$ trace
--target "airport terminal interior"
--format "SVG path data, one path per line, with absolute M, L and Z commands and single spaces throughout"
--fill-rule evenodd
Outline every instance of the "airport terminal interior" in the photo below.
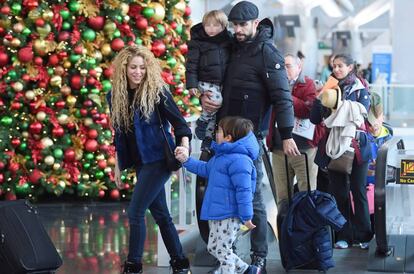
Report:
M 240 0 L 52 0 L 9 0 L 0 2 L 0 204 L 10 200 L 27 199 L 37 208 L 39 217 L 63 262 L 56 274 L 121 274 L 121 267 L 128 255 L 129 224 L 127 210 L 136 179 L 132 169 L 121 173 L 125 188 L 119 191 L 114 182 L 115 151 L 105 95 L 112 89 L 111 77 L 114 73 L 111 61 L 121 49 L 130 44 L 145 45 L 161 61 L 163 79 L 168 84 L 180 111 L 193 132 L 202 109 L 200 100 L 186 89 L 185 66 L 191 27 L 201 21 L 205 12 L 221 9 L 227 15 Z M 393 128 L 393 136 L 378 153 L 375 183 L 375 234 L 366 251 L 357 245 L 344 249 L 333 249 L 334 266 L 328 273 L 414 273 L 414 107 L 414 82 L 412 74 L 414 39 L 412 35 L 414 0 L 250 0 L 258 7 L 260 20 L 270 18 L 274 28 L 273 42 L 282 54 L 301 55 L 303 73 L 322 85 L 326 80 L 323 75 L 329 67 L 330 56 L 343 53 L 353 56 L 359 74 L 366 79 L 371 93 L 381 96 L 384 121 Z M 167 203 L 185 253 L 189 257 L 192 274 L 212 273 L 217 263 L 208 252 L 199 228 L 198 218 L 200 185 L 195 175 L 182 168 L 172 174 L 165 186 Z M 145 218 L 147 231 L 143 259 L 144 274 L 172 274 L 167 252 L 156 224 L 148 210 Z M 285 273 L 280 256 L 276 221 L 277 207 L 266 171 L 263 192 L 268 221 L 268 240 L 267 273 Z M 250 264 L 250 232 L 237 238 L 234 248 L 241 258 Z M 200 157 L 201 141 L 194 136 L 191 145 L 192 157 Z M 292 269 L 288 273 L 317 273 L 315 269 Z M 0 226 L 0 250 L 4 239 Z M 230 22 L 229 31 L 234 31 Z

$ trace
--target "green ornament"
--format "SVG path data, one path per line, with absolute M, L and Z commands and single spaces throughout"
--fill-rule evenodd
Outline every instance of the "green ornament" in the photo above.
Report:
M 104 136 L 100 135 L 97 137 L 97 140 L 99 144 L 103 144 L 106 140 L 106 138 Z
M 105 130 L 103 133 L 105 138 L 109 140 L 112 139 L 112 131 L 110 130 Z
M 62 25 L 62 29 L 65 30 L 70 30 L 71 28 L 71 24 L 68 22 L 63 22 Z
M 72 63 L 74 63 L 78 62 L 81 57 L 81 55 L 73 54 L 72 53 L 69 57 L 69 61 Z
M 72 145 L 72 141 L 70 136 L 71 135 L 67 134 L 62 138 L 62 140 L 64 144 L 69 146 Z
M 24 142 L 20 144 L 19 148 L 21 151 L 25 151 L 27 148 L 27 144 L 28 143 Z
M 94 154 L 92 153 L 87 153 L 85 156 L 86 159 L 89 160 L 93 160 L 94 158 Z
M 73 1 L 71 2 L 70 2 L 68 6 L 70 11 L 73 12 L 75 12 L 79 10 L 80 8 L 80 4 L 76 1 L 77 2 Z
M 61 159 L 63 157 L 63 153 L 64 154 L 62 149 L 58 148 L 56 149 L 54 149 L 53 152 L 53 156 L 58 159 Z
M 14 62 L 17 60 L 17 56 L 13 55 L 11 58 L 11 61 Z
M 76 118 L 81 118 L 81 114 L 79 109 L 76 109 L 74 115 Z
M 84 87 L 80 89 L 80 94 L 84 95 L 88 94 L 88 89 Z
M 29 123 L 25 121 L 23 122 L 21 122 L 20 125 L 22 129 L 28 129 L 29 125 Z
M 12 12 L 14 15 L 18 15 L 21 12 L 22 8 L 21 4 L 17 3 L 13 3 L 11 7 Z
M 179 35 L 181 35 L 183 31 L 183 25 L 181 24 L 177 24 L 177 26 L 175 30 Z
M 82 38 L 87 41 L 91 42 L 95 40 L 96 36 L 96 34 L 94 30 L 87 28 L 82 34 Z
M 62 9 L 60 12 L 60 14 L 63 20 L 67 20 L 70 16 L 70 12 L 66 9 Z
M 23 196 L 24 195 L 28 194 L 28 193 L 30 189 L 30 187 L 28 183 L 27 182 L 20 185 L 16 185 L 16 194 Z
M 92 58 L 89 58 L 87 61 L 87 68 L 90 69 L 95 68 L 96 66 L 96 59 Z
M 93 88 L 93 90 L 92 88 L 90 92 L 93 94 L 99 94 L 100 93 L 99 89 L 95 88 Z
M 116 15 L 115 18 L 119 23 L 122 23 L 123 19 L 124 18 L 120 15 Z
M 167 64 L 170 68 L 174 68 L 176 66 L 177 62 L 175 58 L 171 56 L 167 58 Z
M 182 100 L 178 100 L 177 103 L 178 107 L 179 106 L 185 105 L 184 104 Z
M 102 90 L 105 92 L 107 92 L 111 90 L 112 89 L 112 85 L 110 81 L 108 80 L 103 80 L 102 83 Z
M 157 38 L 160 38 L 164 36 L 165 34 L 165 27 L 161 24 L 157 24 L 155 34 Z
M 23 35 L 27 36 L 31 34 L 31 30 L 28 28 L 24 28 L 22 32 Z
M 135 44 L 140 45 L 142 45 L 143 42 L 141 38 L 138 37 L 137 39 L 136 37 Z
M 89 169 L 91 165 L 90 163 L 84 163 L 83 166 L 84 169 Z
M 9 71 L 7 75 L 12 79 L 10 80 L 16 80 L 17 76 L 17 75 L 16 71 L 12 70 L 10 71 Z
M 1 125 L 8 127 L 9 126 L 12 124 L 13 120 L 12 118 L 8 116 L 3 116 L 5 117 L 2 117 L 0 121 Z
M 53 75 L 54 73 L 54 69 L 52 68 L 48 68 L 48 70 L 47 70 L 49 75 Z
M 142 13 L 144 16 L 145 17 L 148 19 L 152 17 L 155 13 L 154 9 L 153 9 L 149 7 L 145 7 L 142 11 Z
M 125 175 L 121 175 L 121 181 L 125 181 L 126 180 L 126 176 Z
M 113 34 L 114 39 L 115 38 L 117 38 L 121 37 L 121 32 L 117 29 L 116 29 Z
M 77 190 L 81 192 L 83 192 L 86 188 L 85 184 L 81 183 L 80 182 L 77 186 Z
M 199 105 L 200 103 L 199 99 L 196 97 L 192 97 L 190 101 L 192 105 Z
M 98 171 L 95 173 L 95 177 L 98 179 L 102 179 L 104 176 L 104 172 L 102 171 Z

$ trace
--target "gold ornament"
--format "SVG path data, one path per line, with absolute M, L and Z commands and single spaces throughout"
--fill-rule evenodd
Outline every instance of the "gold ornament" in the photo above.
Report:
M 104 26 L 104 32 L 111 40 L 113 37 L 113 35 L 115 31 L 117 28 L 115 23 L 111 21 L 107 21 Z
M 20 82 L 15 82 L 12 86 L 14 90 L 14 91 L 18 92 L 22 91 L 24 87 L 22 83 Z
M 41 15 L 40 10 L 36 9 L 31 10 L 28 14 L 28 17 L 33 21 L 34 21 L 39 18 L 41 17 Z
M 35 97 L 36 96 L 33 90 L 28 90 L 25 94 L 26 99 L 31 100 L 33 100 Z
M 102 51 L 95 51 L 94 54 L 94 59 L 98 62 L 96 63 L 100 63 L 102 60 L 103 56 L 101 52 Z
M 42 111 L 39 111 L 36 115 L 36 119 L 39 121 L 44 121 L 46 118 L 46 113 Z
M 111 173 L 112 169 L 111 167 L 106 167 L 104 170 L 104 172 L 108 174 Z
M 13 27 L 13 30 L 18 33 L 22 32 L 24 28 L 24 25 L 21 23 L 20 22 L 16 23 Z
M 165 10 L 162 4 L 161 4 L 157 2 L 152 2 L 147 6 L 154 10 L 154 14 L 150 19 L 152 22 L 157 23 L 161 22 L 164 19 L 165 15 Z
M 53 169 L 55 170 L 59 170 L 61 167 L 62 166 L 58 163 L 54 163 L 53 165 Z
M 93 125 L 93 121 L 92 118 L 85 118 L 84 121 L 84 125 L 89 127 L 89 126 Z
M 65 62 L 64 60 L 63 66 L 65 69 L 69 69 L 72 65 L 70 61 L 66 60 Z
M 22 132 L 22 137 L 24 138 L 28 138 L 29 136 L 29 132 L 25 131 Z
M 100 78 L 102 74 L 103 71 L 101 67 L 96 67 L 95 70 L 98 78 Z
M 179 1 L 178 3 L 174 5 L 174 8 L 180 16 L 183 16 L 185 12 L 186 4 L 184 1 Z
M 62 188 L 65 188 L 66 186 L 66 182 L 62 180 L 61 179 L 58 183 L 58 186 Z
M 70 107 L 74 107 L 76 103 L 77 99 L 75 96 L 69 95 L 66 100 L 66 101 L 69 106 Z
M 59 124 L 64 125 L 65 125 L 69 122 L 68 115 L 64 114 L 62 114 L 58 116 L 58 120 Z
M 21 45 L 21 41 L 17 38 L 13 38 L 10 42 L 10 45 L 15 48 L 19 47 Z
M 45 24 L 45 25 L 41 27 L 37 26 L 36 29 L 36 30 L 39 34 L 40 38 L 43 39 L 51 32 L 51 26 L 49 24 Z
M 61 87 L 62 83 L 62 77 L 57 75 L 53 76 L 50 80 L 50 85 L 54 87 Z
M 42 56 L 46 55 L 47 51 L 47 42 L 42 39 L 38 39 L 34 41 L 33 47 L 36 54 Z
M 52 146 L 54 143 L 52 139 L 48 137 L 45 137 L 40 140 L 42 141 L 40 141 L 44 149 L 45 148 Z
M 61 76 L 65 73 L 65 69 L 61 66 L 57 66 L 54 70 L 55 74 Z
M 89 175 L 87 174 L 83 174 L 82 177 L 83 180 L 88 181 L 89 179 Z
M 101 48 L 101 51 L 102 55 L 107 56 L 111 54 L 112 52 L 112 50 L 111 45 L 106 43 L 107 44 L 103 44 Z
M 5 17 L 6 18 L 2 18 L 0 21 L 0 27 L 4 28 L 5 29 L 9 29 L 11 25 L 11 20 L 9 18 Z
M 86 69 L 82 69 L 81 68 L 80 73 L 82 76 L 86 76 L 88 74 L 88 70 Z
M 54 164 L 55 160 L 53 156 L 49 155 L 50 156 L 46 156 L 44 160 L 45 163 L 50 166 Z
M 67 96 L 71 94 L 71 89 L 70 87 L 65 85 L 66 86 L 62 86 L 60 90 L 63 95 Z M 75 97 L 75 101 L 76 103 L 76 99 Z
M 95 157 L 97 161 L 98 160 L 104 160 L 105 158 L 106 157 L 102 154 L 100 154 Z
M 48 10 L 47 10 L 43 12 L 42 17 L 44 20 L 48 21 L 52 20 L 54 15 L 53 12 L 54 11 Z
M 80 160 L 83 158 L 83 152 L 80 148 L 79 150 L 75 150 L 75 159 L 79 161 Z
M 123 3 L 120 4 L 121 13 L 124 17 L 125 16 L 128 14 L 129 10 L 129 4 Z

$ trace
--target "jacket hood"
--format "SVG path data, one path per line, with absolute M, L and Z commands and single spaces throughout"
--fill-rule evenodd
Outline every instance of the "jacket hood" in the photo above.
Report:
M 258 29 L 258 34 L 255 40 L 255 41 L 262 42 L 266 41 L 273 38 L 274 32 L 274 27 L 272 22 L 269 18 L 265 18 L 259 22 Z
M 214 36 L 208 36 L 203 27 L 202 23 L 198 23 L 192 27 L 190 31 L 191 37 L 192 40 L 203 41 L 213 42 L 220 43 L 218 42 L 223 42 L 231 38 L 231 36 L 230 32 L 226 28 L 221 32 L 218 34 Z
M 259 154 L 259 146 L 256 138 L 252 131 L 248 135 L 232 143 L 228 142 L 224 142 L 219 144 L 213 141 L 211 147 L 217 155 L 222 154 L 236 153 L 248 155 L 252 160 L 256 160 Z

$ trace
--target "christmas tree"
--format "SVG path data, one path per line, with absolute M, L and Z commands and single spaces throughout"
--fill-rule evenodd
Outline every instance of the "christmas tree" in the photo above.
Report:
M 18 197 L 35 199 L 41 195 L 71 195 L 118 199 L 130 195 L 134 180 L 132 173 L 125 172 L 122 177 L 126 184 L 125 190 L 119 191 L 113 182 L 114 150 L 112 144 L 113 132 L 110 126 L 105 95 L 111 88 L 110 78 L 113 72 L 111 62 L 118 51 L 128 44 L 141 44 L 151 49 L 155 56 L 161 60 L 164 80 L 168 83 L 178 105 L 185 117 L 198 110 L 198 99 L 190 97 L 184 85 L 184 56 L 188 50 L 186 42 L 189 38 L 190 8 L 185 0 L 157 1 L 81 0 L 59 1 L 23 0 L 0 1 L 0 199 L 14 199 Z

